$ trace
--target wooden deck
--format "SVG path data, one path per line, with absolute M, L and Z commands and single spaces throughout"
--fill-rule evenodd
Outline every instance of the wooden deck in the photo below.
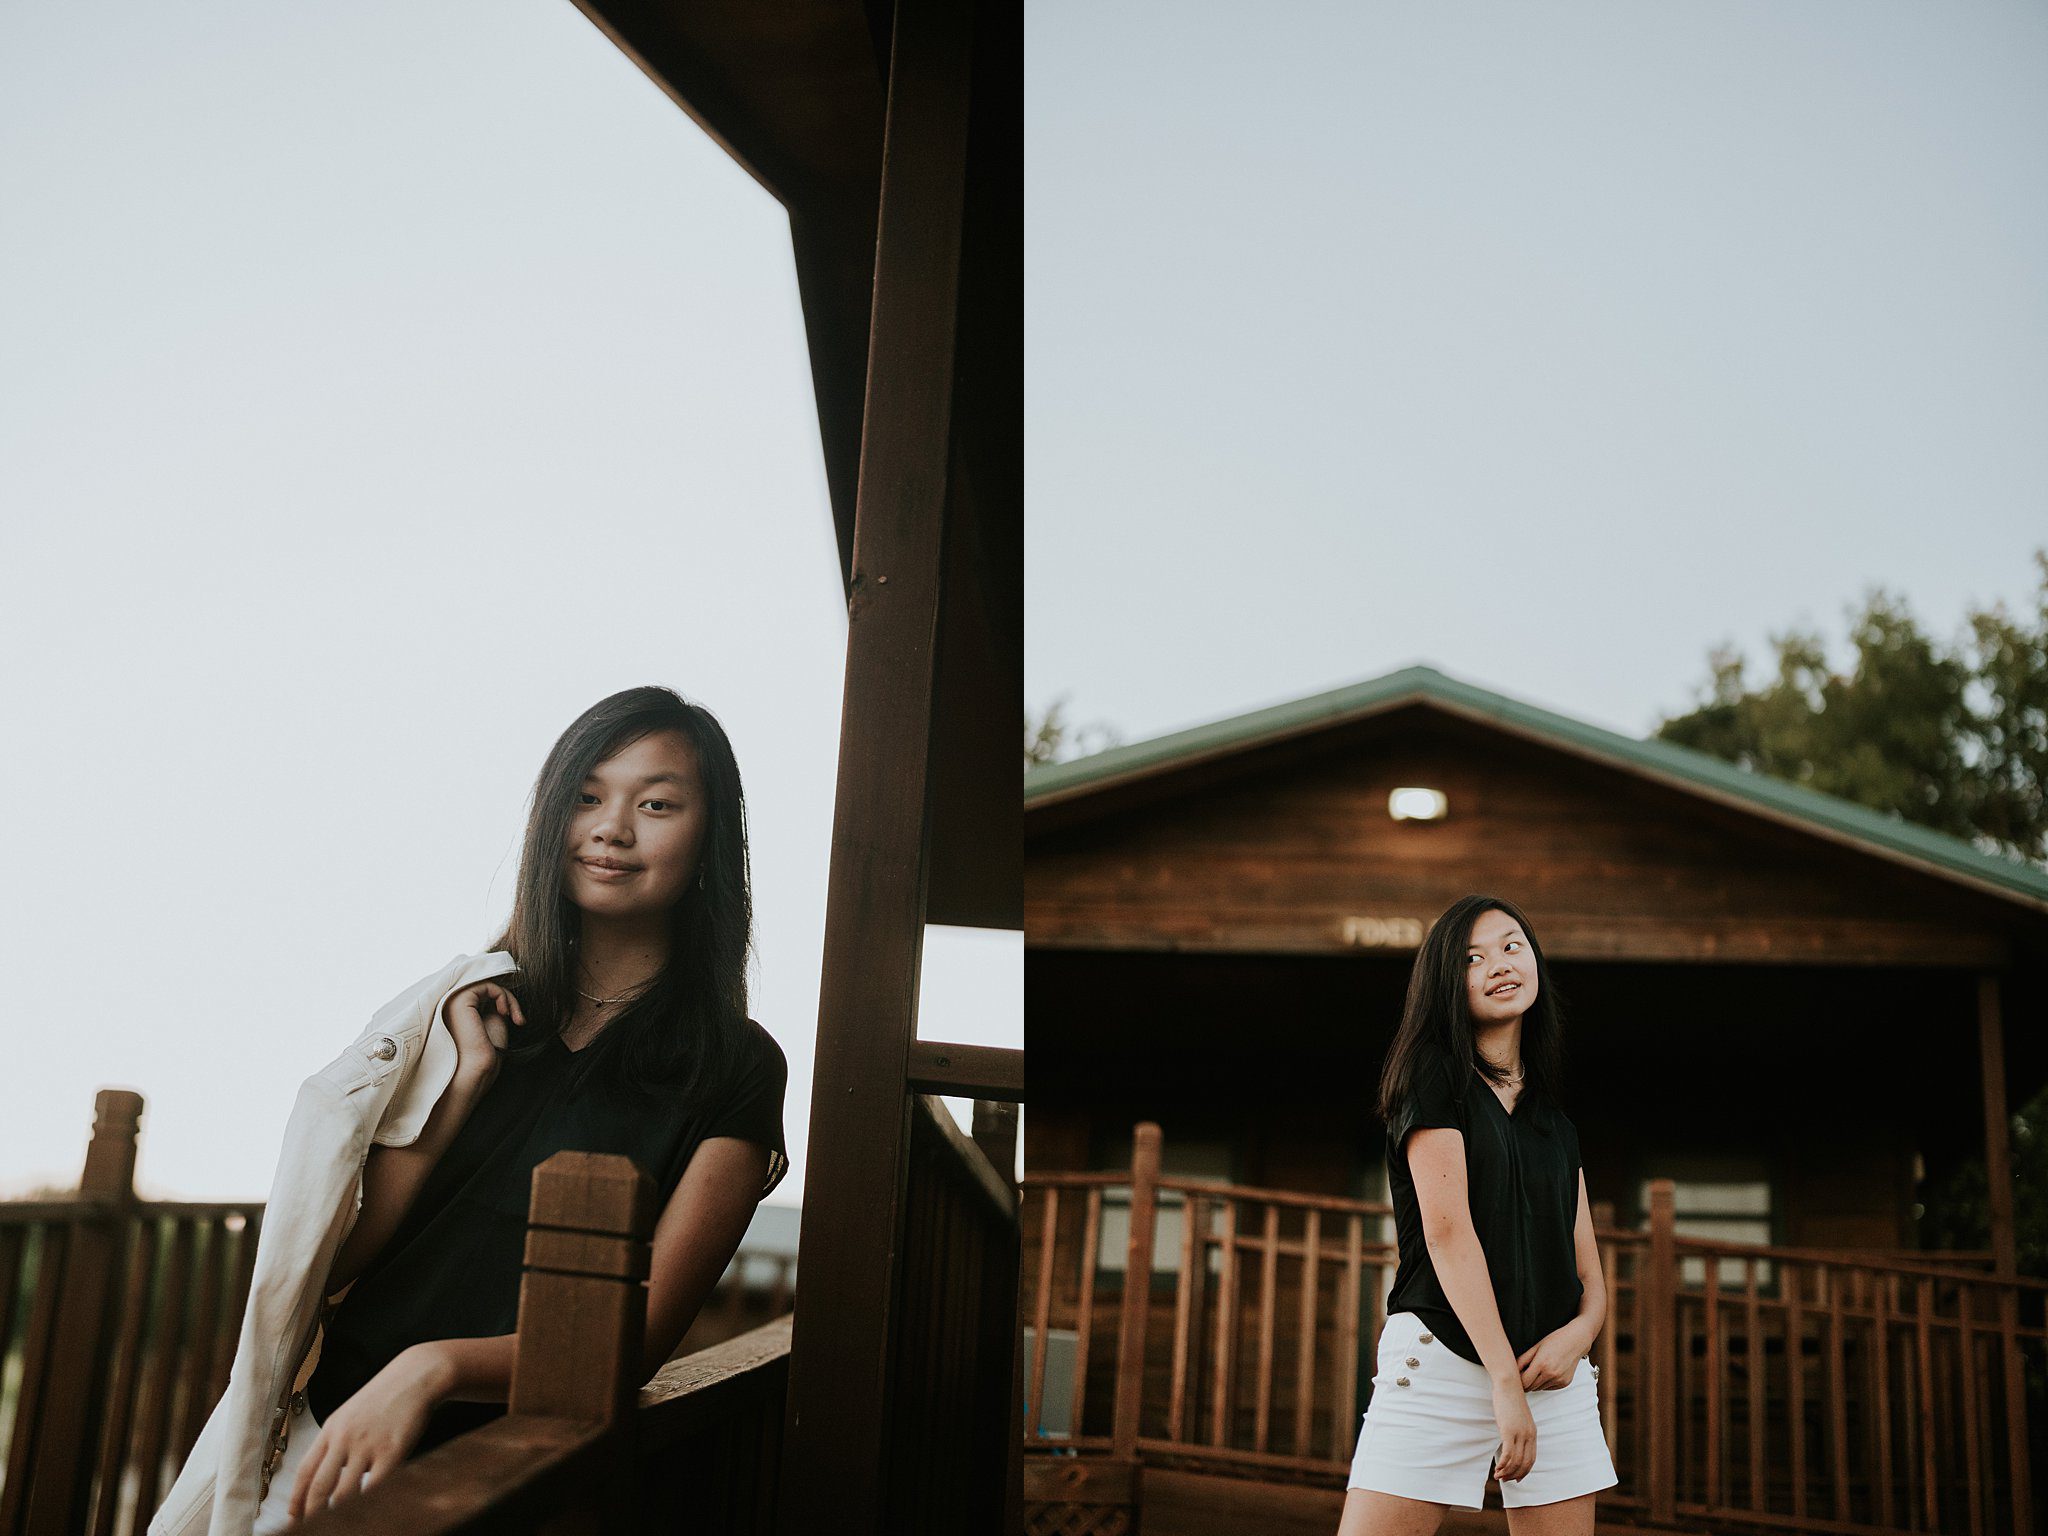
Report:
M 1611 1306 L 1594 1354 L 1609 1442 L 1622 1482 L 1599 1500 L 1602 1518 L 1666 1527 L 1831 1532 L 2033 1533 L 2040 1468 L 2048 1280 L 2001 1278 L 1965 1261 L 1722 1243 L 1676 1233 L 1669 1181 L 1657 1181 L 1646 1231 L 1621 1230 L 1595 1208 Z M 1025 1182 L 1027 1528 L 1075 1533 L 1120 1530 L 1119 1517 L 1142 1508 L 1145 1536 L 1223 1529 L 1221 1510 L 1257 1511 L 1261 1532 L 1293 1508 L 1305 1529 L 1331 1530 L 1370 1386 L 1374 1353 L 1397 1255 L 1387 1239 L 1388 1205 L 1160 1176 L 1158 1127 L 1138 1127 L 1131 1174 L 1032 1174 Z M 1119 1250 L 1105 1251 L 1104 1232 L 1128 1233 Z

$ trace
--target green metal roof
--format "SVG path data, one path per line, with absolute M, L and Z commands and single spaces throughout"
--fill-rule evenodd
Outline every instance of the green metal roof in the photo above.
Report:
M 1422 701 L 1740 808 L 1829 837 L 2048 910 L 2048 870 L 1836 796 L 1743 768 L 1710 754 L 1661 740 L 1633 738 L 1457 680 L 1428 665 L 1417 665 L 1348 686 L 1070 761 L 1031 768 L 1024 773 L 1025 809 L 1061 803 L 1116 785 L 1374 715 L 1401 704 Z

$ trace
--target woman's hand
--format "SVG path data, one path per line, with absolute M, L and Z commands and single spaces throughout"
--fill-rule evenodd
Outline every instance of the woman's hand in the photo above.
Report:
M 1493 1389 L 1494 1415 L 1502 1438 L 1493 1469 L 1493 1475 L 1502 1482 L 1523 1477 L 1533 1468 L 1536 1448 L 1536 1428 L 1523 1389 L 1517 1381 L 1509 1379 L 1495 1382 Z
M 1546 1335 L 1518 1357 L 1524 1391 L 1530 1391 L 1557 1388 L 1569 1384 L 1586 1352 L 1574 1332 L 1561 1328 Z
M 362 1492 L 405 1462 L 439 1400 L 439 1367 L 418 1346 L 403 1352 L 338 1408 L 326 1422 L 294 1479 L 287 1512 L 293 1521 Z
M 511 991 L 491 980 L 482 980 L 461 988 L 448 998 L 442 1014 L 458 1048 L 457 1083 L 479 1092 L 493 1083 L 500 1067 L 499 1052 L 510 1044 L 510 1025 L 524 1023 L 523 1011 Z

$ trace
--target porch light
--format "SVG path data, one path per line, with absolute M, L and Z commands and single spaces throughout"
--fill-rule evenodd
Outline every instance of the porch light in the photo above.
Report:
M 1441 820 L 1447 814 L 1447 797 L 1442 791 L 1421 787 L 1397 787 L 1391 791 L 1388 804 L 1389 815 L 1396 820 Z

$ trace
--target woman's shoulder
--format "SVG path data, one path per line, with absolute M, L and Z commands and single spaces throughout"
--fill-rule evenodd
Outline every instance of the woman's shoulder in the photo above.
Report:
M 786 1071 L 786 1055 L 772 1033 L 757 1021 L 750 1017 L 743 1020 L 743 1033 L 753 1054 L 765 1064 L 772 1064 L 780 1071 Z

